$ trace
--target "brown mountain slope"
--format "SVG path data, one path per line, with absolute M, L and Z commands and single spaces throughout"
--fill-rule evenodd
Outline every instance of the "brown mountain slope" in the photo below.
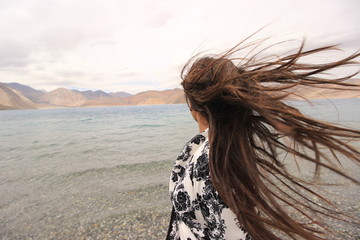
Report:
M 102 91 L 82 91 L 60 88 L 48 93 L 33 89 L 30 87 L 15 83 L 11 83 L 15 88 L 10 87 L 10 84 L 0 83 L 0 110 L 7 109 L 18 109 L 62 107 L 104 106 L 129 105 L 143 105 L 168 104 L 185 103 L 185 97 L 182 89 L 176 89 L 160 91 L 148 91 L 139 93 L 135 95 L 131 95 L 126 93 L 127 97 L 124 97 L 124 94 L 106 93 Z M 288 97 L 288 99 L 299 99 L 303 98 L 312 99 L 331 98 L 329 99 L 340 98 L 360 98 L 360 88 L 356 91 L 351 91 L 327 89 L 321 89 L 305 87 L 296 87 L 290 90 L 293 94 Z M 360 79 L 353 79 L 347 82 L 360 85 Z M 33 101 L 24 95 L 24 91 L 28 94 L 36 100 Z M 34 91 L 28 92 L 29 89 Z
M 151 105 L 166 104 L 170 104 L 185 103 L 185 99 L 184 97 L 183 90 L 179 89 L 171 89 L 173 90 L 157 91 L 148 91 L 139 93 L 135 95 L 132 95 L 128 97 L 112 97 L 92 99 L 83 104 L 83 106 L 104 106 L 127 105 Z
M 185 101 L 184 94 L 182 89 L 171 89 L 173 90 L 155 91 L 150 91 L 142 92 L 133 96 L 122 99 L 124 100 L 124 104 L 131 105 L 145 105 L 164 104 L 185 103 Z
M 21 94 L 19 91 L 12 89 L 8 87 L 4 84 L 0 83 L 0 108 L 1 110 L 8 109 L 28 109 L 37 108 L 37 104 L 33 102 L 29 99 Z
M 129 97 L 133 95 L 126 92 L 120 91 L 122 92 L 111 92 L 108 94 L 114 97 L 118 97 L 120 98 Z
M 82 105 L 83 107 L 98 106 L 113 106 L 122 105 L 126 105 L 124 98 L 120 97 L 100 97 L 102 98 L 91 99 L 87 101 Z
M 296 87 L 290 91 L 295 94 L 291 95 L 293 96 L 289 96 L 289 99 L 300 99 L 306 97 L 304 98 L 311 99 L 322 99 L 329 98 L 327 99 L 348 98 L 360 98 L 360 87 L 340 87 L 342 88 L 355 89 L 353 90 L 343 90 L 329 89 L 319 88 L 309 87 L 299 86 L 301 87 Z M 352 80 L 346 82 L 349 83 L 356 84 L 360 86 L 360 79 L 350 79 Z
M 39 98 L 47 93 L 44 91 L 34 89 L 28 86 L 17 83 L 5 83 L 6 86 L 21 93 L 21 94 L 29 99 L 34 102 L 39 102 Z
M 67 89 L 63 88 L 59 88 L 46 94 L 39 99 L 44 103 L 49 104 L 56 106 L 74 107 L 78 107 L 81 106 L 87 102 L 87 98 L 83 96 L 80 92 L 74 91 Z

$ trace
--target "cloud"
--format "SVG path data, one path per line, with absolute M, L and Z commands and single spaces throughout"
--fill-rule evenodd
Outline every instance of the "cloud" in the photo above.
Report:
M 95 46 L 93 47 L 99 46 L 103 46 L 116 45 L 116 42 L 112 40 L 108 39 L 101 39 L 99 40 L 95 40 L 92 44 L 91 42 L 91 46 Z
M 128 78 L 126 79 L 130 78 L 134 78 L 139 76 L 139 74 L 135 72 L 123 72 L 116 75 L 121 79 L 122 78 Z
M 0 39 L 0 71 L 6 70 L 13 67 L 16 68 L 22 68 L 28 65 L 30 61 L 30 53 L 28 49 L 22 44 L 15 41 Z
M 74 81 L 65 80 L 63 81 L 58 81 L 52 82 L 48 82 L 48 85 L 59 86 L 66 86 L 66 87 L 76 84 L 76 82 Z
M 258 34 L 253 39 L 271 36 L 276 41 L 292 38 L 299 39 L 306 37 L 310 47 L 334 42 L 342 42 L 344 48 L 357 50 L 360 37 L 358 12 L 359 4 L 357 0 L 348 0 L 344 1 L 328 0 L 325 5 L 315 1 L 276 0 L 272 1 L 263 0 L 245 1 L 188 0 L 178 1 L 154 0 L 124 1 L 110 0 L 106 1 L 98 0 L 89 1 L 85 0 L 39 0 L 35 1 L 17 0 L 3 0 L 0 10 L 0 80 L 5 81 L 15 81 L 42 89 L 51 90 L 57 87 L 75 86 L 81 88 L 134 92 L 150 88 L 159 89 L 179 87 L 181 67 L 199 51 L 208 50 L 212 53 L 219 53 L 229 48 L 262 27 L 271 24 Z
M 148 19 L 147 24 L 150 28 L 151 27 L 159 28 L 163 26 L 173 18 L 173 15 L 167 12 L 161 12 L 157 14 L 152 16 Z
M 86 73 L 79 71 L 72 71 L 64 70 L 62 71 L 58 71 L 57 70 L 56 75 L 66 78 L 77 78 L 82 77 L 86 75 Z

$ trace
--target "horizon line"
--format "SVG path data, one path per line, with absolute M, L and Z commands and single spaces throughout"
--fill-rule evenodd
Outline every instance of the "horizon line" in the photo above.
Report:
M 38 91 L 42 91 L 48 93 L 49 93 L 58 89 L 64 88 L 64 89 L 80 91 L 80 92 L 89 91 L 95 92 L 97 91 L 101 91 L 107 93 L 116 93 L 121 92 L 129 94 L 134 95 L 145 92 L 152 91 L 164 91 L 171 90 L 180 89 L 182 90 L 181 86 L 179 87 L 170 88 L 158 90 L 154 89 L 149 89 L 142 91 L 141 91 L 134 93 L 130 93 L 126 91 L 113 91 L 98 89 L 87 88 L 77 87 L 72 87 L 74 86 L 68 87 L 58 87 L 52 90 L 48 91 L 44 89 L 42 89 L 34 88 L 33 86 L 17 82 L 0 82 L 0 83 L 11 84 L 17 84 L 32 88 L 33 89 Z

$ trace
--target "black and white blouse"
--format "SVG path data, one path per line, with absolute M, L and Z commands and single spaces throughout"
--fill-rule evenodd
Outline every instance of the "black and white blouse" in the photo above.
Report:
M 251 239 L 249 235 L 239 223 L 234 213 L 228 207 L 220 197 L 218 193 L 214 188 L 211 181 L 209 171 L 209 151 L 208 130 L 197 135 L 186 144 L 176 161 L 172 171 L 169 189 L 174 209 L 174 214 L 170 226 L 168 238 L 177 240 L 181 239 L 226 239 L 247 240 Z

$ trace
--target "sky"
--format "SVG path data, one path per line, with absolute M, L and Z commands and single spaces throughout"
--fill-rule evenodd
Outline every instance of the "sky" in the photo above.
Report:
M 38 89 L 50 91 L 60 87 L 84 90 L 103 90 L 109 92 L 123 91 L 133 93 L 149 90 L 161 90 L 181 87 L 180 71 L 185 63 L 197 53 L 216 54 L 228 49 L 263 27 L 261 31 L 253 36 L 253 40 L 270 37 L 272 42 L 294 39 L 291 44 L 295 49 L 304 38 L 310 47 L 328 44 L 339 44 L 347 52 L 352 52 L 360 49 L 360 0 L 228 0 L 37 0 L 0 0 L 0 82 L 17 82 Z

